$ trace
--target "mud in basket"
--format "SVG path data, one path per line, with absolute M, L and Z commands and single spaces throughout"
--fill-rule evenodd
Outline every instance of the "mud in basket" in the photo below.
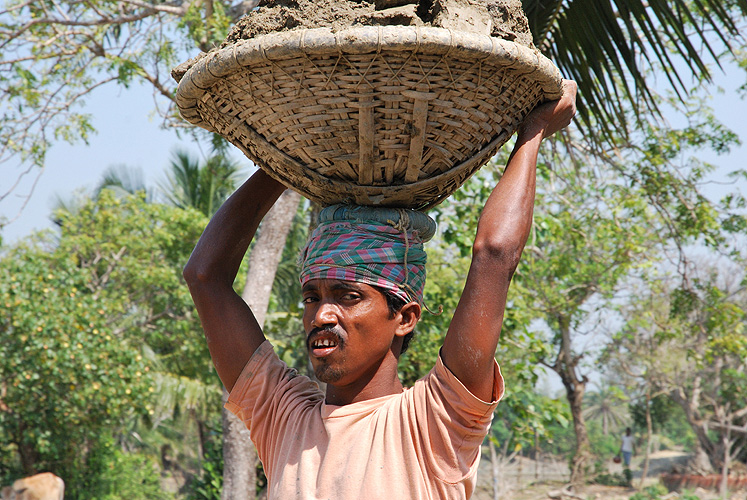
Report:
M 280 32 L 240 41 L 195 60 L 179 81 L 176 100 L 182 116 L 191 123 L 224 136 L 257 165 L 279 181 L 324 206 L 341 203 L 398 207 L 426 210 L 450 195 L 509 139 L 528 112 L 539 102 L 560 98 L 562 85 L 559 70 L 535 49 L 490 36 L 430 27 L 381 26 L 352 28 L 335 32 L 327 28 Z

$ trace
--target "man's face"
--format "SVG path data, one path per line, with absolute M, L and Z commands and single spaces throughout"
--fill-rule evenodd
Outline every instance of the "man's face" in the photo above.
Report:
M 390 350 L 399 324 L 395 318 L 391 318 L 384 293 L 375 288 L 365 284 L 338 280 L 316 279 L 306 283 L 303 288 L 304 315 L 303 319 L 309 356 L 317 378 L 323 382 L 337 386 L 348 385 L 362 378 L 372 377 Z

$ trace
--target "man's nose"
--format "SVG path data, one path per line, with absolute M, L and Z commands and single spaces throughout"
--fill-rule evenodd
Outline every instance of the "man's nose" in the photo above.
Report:
M 312 326 L 314 327 L 321 328 L 332 325 L 336 325 L 338 320 L 335 305 L 327 301 L 320 301 L 314 315 Z

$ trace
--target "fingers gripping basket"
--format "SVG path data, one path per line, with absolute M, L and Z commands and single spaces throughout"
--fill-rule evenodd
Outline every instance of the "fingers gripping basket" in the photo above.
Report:
M 341 203 L 427 209 L 450 195 L 506 142 L 529 111 L 540 101 L 561 97 L 561 77 L 556 67 L 533 48 L 484 35 L 437 28 L 398 26 L 357 27 L 335 32 L 326 28 L 281 32 L 241 41 L 211 53 L 193 63 L 179 82 L 176 101 L 185 120 L 225 137 L 274 178 L 323 205 Z

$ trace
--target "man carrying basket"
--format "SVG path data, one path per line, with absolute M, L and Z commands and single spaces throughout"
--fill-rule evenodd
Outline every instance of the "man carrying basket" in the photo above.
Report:
M 234 277 L 260 222 L 286 187 L 259 170 L 226 201 L 207 226 L 183 272 L 201 319 L 215 368 L 230 394 L 226 407 L 247 424 L 268 478 L 268 498 L 398 498 L 468 498 L 474 490 L 481 443 L 489 429 L 492 413 L 503 394 L 503 380 L 494 356 L 500 334 L 510 281 L 530 232 L 535 194 L 536 164 L 541 141 L 568 125 L 575 113 L 576 82 L 564 81 L 562 99 L 537 106 L 523 122 L 505 172 L 483 208 L 474 243 L 472 261 L 465 286 L 434 368 L 411 388 L 404 389 L 398 377 L 397 361 L 420 317 L 426 268 L 421 229 L 401 219 L 395 226 L 376 220 L 331 220 L 320 223 L 304 250 L 302 275 L 305 331 L 310 360 L 318 379 L 326 383 L 326 393 L 278 359 L 249 308 L 233 288 Z

